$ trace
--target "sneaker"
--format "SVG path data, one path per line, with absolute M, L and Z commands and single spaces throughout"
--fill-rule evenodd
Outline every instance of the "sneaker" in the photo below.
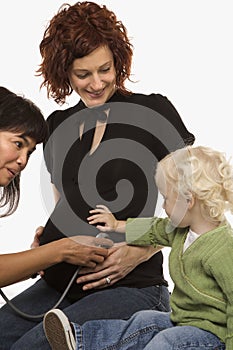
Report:
M 53 350 L 76 350 L 76 343 L 74 335 L 71 327 L 72 327 L 68 319 L 64 313 L 59 309 L 52 309 L 45 314 L 43 321 L 43 325 L 46 337 L 52 349 Z

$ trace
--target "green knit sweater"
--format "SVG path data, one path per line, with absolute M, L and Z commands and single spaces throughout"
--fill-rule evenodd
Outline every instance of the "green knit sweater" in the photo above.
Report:
M 160 245 L 172 247 L 169 258 L 169 267 L 170 275 L 174 283 L 174 289 L 170 301 L 172 311 L 171 316 L 171 320 L 179 326 L 186 325 L 195 326 L 213 333 L 221 339 L 226 345 L 226 350 L 233 350 L 233 234 L 232 229 L 228 223 L 213 230 L 201 235 L 183 252 L 183 247 L 189 228 L 172 228 L 168 219 L 156 218 L 140 218 L 136 219 L 128 219 L 126 226 L 126 239 L 128 244 L 135 245 Z

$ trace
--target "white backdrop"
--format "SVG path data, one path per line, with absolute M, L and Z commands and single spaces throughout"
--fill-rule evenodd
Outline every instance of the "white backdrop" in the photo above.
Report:
M 134 92 L 155 93 L 160 93 L 167 96 L 177 109 L 189 130 L 196 135 L 196 145 L 202 144 L 218 149 L 232 155 L 231 129 L 232 107 L 233 58 L 232 43 L 233 24 L 232 20 L 231 1 L 223 0 L 162 0 L 146 0 L 142 1 L 108 0 L 102 1 L 96 0 L 100 4 L 105 4 L 116 13 L 118 17 L 126 26 L 134 47 L 134 59 L 132 73 L 132 79 L 138 83 L 127 84 Z M 22 93 L 33 101 L 39 106 L 46 118 L 54 109 L 61 108 L 52 101 L 48 100 L 45 89 L 39 90 L 41 78 L 34 76 L 40 62 L 39 45 L 47 23 L 65 1 L 59 0 L 12 0 L 1 2 L 0 17 L 0 43 L 1 47 L 0 70 L 0 85 L 4 86 L 17 93 Z M 42 147 L 38 146 L 22 176 L 21 202 L 17 211 L 13 216 L 0 221 L 1 244 L 0 253 L 13 252 L 29 248 L 36 227 L 45 223 L 49 213 L 44 206 L 41 195 L 40 173 L 42 158 Z M 32 282 L 29 281 L 5 288 L 9 296 L 14 295 Z M 167 268 L 167 258 L 168 250 L 165 249 L 165 276 L 169 281 L 172 288 Z M 77 100 L 72 96 L 69 100 L 69 105 L 73 105 Z M 69 1 L 71 5 L 77 1 Z

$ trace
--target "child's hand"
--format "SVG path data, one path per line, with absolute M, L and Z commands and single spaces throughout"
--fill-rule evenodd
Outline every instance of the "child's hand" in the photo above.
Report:
M 102 232 L 107 232 L 116 231 L 118 224 L 118 220 L 116 220 L 115 216 L 111 213 L 107 207 L 103 205 L 97 205 L 95 209 L 90 210 L 91 216 L 87 218 L 89 224 L 105 224 L 103 225 L 97 225 L 96 228 L 100 230 Z

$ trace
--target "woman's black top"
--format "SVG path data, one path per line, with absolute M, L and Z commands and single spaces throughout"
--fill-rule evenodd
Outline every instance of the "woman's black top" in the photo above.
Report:
M 99 233 L 94 226 L 88 224 L 86 218 L 90 215 L 89 210 L 94 208 L 98 204 L 105 204 L 119 220 L 124 220 L 130 217 L 146 217 L 160 214 L 159 201 L 156 208 L 158 194 L 154 179 L 156 165 L 165 155 L 174 150 L 193 143 L 195 138 L 186 128 L 177 111 L 167 98 L 159 94 L 146 95 L 134 93 L 127 97 L 116 92 L 104 106 L 103 110 L 109 110 L 106 128 L 100 144 L 93 153 L 89 154 L 90 146 L 96 121 L 107 116 L 101 110 L 94 108 L 86 108 L 81 100 L 76 106 L 67 109 L 53 112 L 47 119 L 50 132 L 50 137 L 44 147 L 44 155 L 47 168 L 51 176 L 51 180 L 60 193 L 61 197 L 46 224 L 41 239 L 42 244 L 68 236 L 79 235 L 88 235 L 95 236 Z M 115 288 L 119 286 L 136 287 L 140 288 L 155 285 L 167 285 L 163 275 L 163 257 L 161 251 L 147 261 L 136 267 L 132 272 L 109 288 Z M 77 267 L 66 263 L 60 263 L 45 270 L 44 278 L 47 283 L 59 291 L 63 291 L 66 287 Z M 77 285 L 75 281 L 67 294 L 70 300 L 74 301 L 96 291 L 82 292 L 82 285 Z M 116 243 L 124 240 L 124 234 L 111 233 L 110 238 Z M 89 128 L 80 139 L 79 126 L 84 120 L 84 128 Z

